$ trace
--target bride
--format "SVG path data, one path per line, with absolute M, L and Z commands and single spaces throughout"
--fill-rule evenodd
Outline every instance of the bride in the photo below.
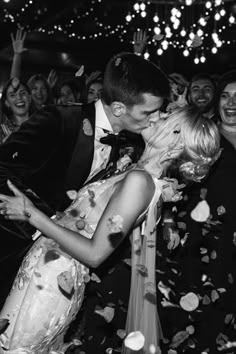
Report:
M 63 340 L 64 334 L 80 308 L 83 300 L 84 290 L 89 277 L 89 267 L 97 267 L 112 254 L 126 236 L 132 234 L 132 277 L 126 335 L 132 331 L 141 331 L 145 338 L 145 343 L 141 353 L 148 352 L 150 344 L 154 345 L 158 353 L 161 331 L 155 301 L 150 301 L 150 297 L 155 298 L 155 262 L 156 222 L 160 219 L 161 201 L 178 200 L 181 194 L 177 189 L 175 180 L 164 178 L 168 167 L 175 162 L 185 179 L 200 181 L 220 154 L 218 129 L 212 121 L 202 117 L 194 108 L 185 108 L 177 111 L 166 119 L 162 119 L 142 132 L 146 143 L 145 151 L 138 164 L 127 171 L 116 175 L 108 179 L 88 184 L 77 193 L 72 203 L 60 218 L 50 219 L 33 205 L 31 201 L 24 195 L 8 180 L 8 186 L 15 196 L 0 195 L 0 211 L 7 219 L 27 221 L 42 233 L 26 255 L 19 270 L 10 293 L 1 312 L 0 318 L 9 319 L 9 326 L 0 337 L 2 352 L 10 354 L 21 353 L 64 353 L 68 346 Z M 145 278 L 137 270 L 141 268 L 146 274 Z

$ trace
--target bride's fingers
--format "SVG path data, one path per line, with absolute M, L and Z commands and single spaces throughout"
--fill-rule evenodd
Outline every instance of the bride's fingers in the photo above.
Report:
M 23 221 L 27 220 L 27 217 L 25 215 L 13 214 L 4 214 L 4 218 L 8 220 L 14 220 Z
M 9 180 L 7 180 L 7 183 L 9 188 L 15 195 L 16 196 L 22 196 L 22 192 Z
M 0 194 L 0 200 L 5 202 L 8 201 L 8 196 L 4 195 L 5 194 Z M 1 204 L 3 204 L 2 202 Z

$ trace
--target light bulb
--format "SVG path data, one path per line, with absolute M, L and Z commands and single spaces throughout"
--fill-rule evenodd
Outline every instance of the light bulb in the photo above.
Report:
M 156 26 L 154 29 L 155 34 L 159 35 L 161 32 L 160 28 Z
M 195 36 L 196 35 L 192 32 L 190 32 L 189 37 L 192 41 L 193 40 Z
M 199 24 L 202 26 L 206 26 L 206 22 L 205 18 L 201 17 L 199 20 Z
M 176 17 L 179 18 L 183 15 L 182 14 L 180 10 L 177 10 Z
M 129 22 L 130 22 L 132 18 L 130 13 L 128 13 L 126 17 L 126 21 Z
M 214 41 L 214 42 L 218 41 L 218 34 L 214 31 L 212 34 L 212 38 Z
M 205 5 L 206 8 L 209 9 L 210 9 L 212 5 L 211 1 L 207 1 Z
M 231 14 L 229 18 L 229 23 L 233 24 L 235 21 L 235 17 Z
M 147 60 L 150 56 L 150 55 L 147 50 L 144 54 L 144 58 Z
M 141 11 L 143 11 L 147 8 L 146 7 L 145 3 L 141 3 L 140 6 Z
M 211 52 L 214 54 L 216 54 L 218 50 L 216 47 L 212 47 Z
M 220 13 L 218 12 L 216 12 L 214 16 L 214 19 L 217 21 L 219 21 L 221 17 Z
M 199 64 L 199 58 L 197 57 L 194 58 L 194 63 L 197 64 Z
M 167 40 L 165 40 L 160 44 L 162 44 L 162 48 L 165 50 L 167 50 L 168 47 L 168 43 L 169 44 Z
M 183 54 L 185 57 L 189 56 L 189 50 L 186 48 L 183 52 Z
M 192 0 L 185 0 L 185 4 L 188 6 L 192 5 Z
M 192 44 L 192 40 L 190 39 L 189 38 L 186 42 L 187 47 L 190 47 Z
M 176 31 L 177 30 L 180 24 L 180 19 L 179 21 L 176 17 L 175 23 L 174 21 L 173 27 Z
M 223 8 L 220 10 L 220 14 L 222 17 L 225 16 L 226 12 L 224 8 Z
M 153 16 L 153 20 L 156 24 L 159 20 L 159 18 L 157 14 L 155 14 L 154 18 Z
M 137 11 L 138 13 L 139 9 L 139 3 L 135 3 L 133 7 L 135 11 Z
M 157 53 L 158 55 L 162 55 L 163 53 L 163 52 L 162 48 L 158 48 Z
M 180 30 L 180 35 L 183 37 L 187 36 L 186 35 L 186 31 L 183 27 L 181 31 Z
M 202 54 L 200 58 L 201 63 L 205 63 L 206 59 L 204 55 Z
M 141 17 L 145 18 L 147 14 L 146 11 L 141 11 Z
M 197 31 L 197 35 L 200 37 L 203 36 L 204 33 L 202 29 L 200 27 Z

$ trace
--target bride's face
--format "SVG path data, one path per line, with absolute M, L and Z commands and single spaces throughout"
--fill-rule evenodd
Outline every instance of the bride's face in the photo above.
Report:
M 152 142 L 152 144 L 156 145 L 155 142 L 154 136 L 155 136 L 157 129 L 161 129 L 162 123 L 163 122 L 165 117 L 164 117 L 162 113 L 159 114 L 159 119 L 155 121 L 149 123 L 149 126 L 145 129 L 142 130 L 141 134 L 146 144 Z

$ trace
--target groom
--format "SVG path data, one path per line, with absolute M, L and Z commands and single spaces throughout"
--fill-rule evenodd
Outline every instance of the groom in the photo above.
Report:
M 112 58 L 107 65 L 104 76 L 104 84 L 102 100 L 90 105 L 66 107 L 50 106 L 36 113 L 15 132 L 8 139 L 0 148 L 0 192 L 10 194 L 5 181 L 9 179 L 33 201 L 35 205 L 49 215 L 53 215 L 57 211 L 62 211 L 68 206 L 69 202 L 66 192 L 72 190 L 78 190 L 88 181 L 104 168 L 109 161 L 111 146 L 100 143 L 100 138 L 105 136 L 107 131 L 117 134 L 122 130 L 126 130 L 132 133 L 139 133 L 159 118 L 159 111 L 165 98 L 169 93 L 169 85 L 166 76 L 160 69 L 150 62 L 134 54 L 128 53 L 121 53 Z M 1 287 L 0 296 L 0 307 L 4 300 L 12 280 L 26 250 L 32 243 L 31 235 L 34 230 L 24 223 L 9 221 L 0 216 L 1 245 L 0 252 L 0 265 L 5 274 L 1 271 L 0 280 Z M 136 146 L 140 146 L 138 137 Z

